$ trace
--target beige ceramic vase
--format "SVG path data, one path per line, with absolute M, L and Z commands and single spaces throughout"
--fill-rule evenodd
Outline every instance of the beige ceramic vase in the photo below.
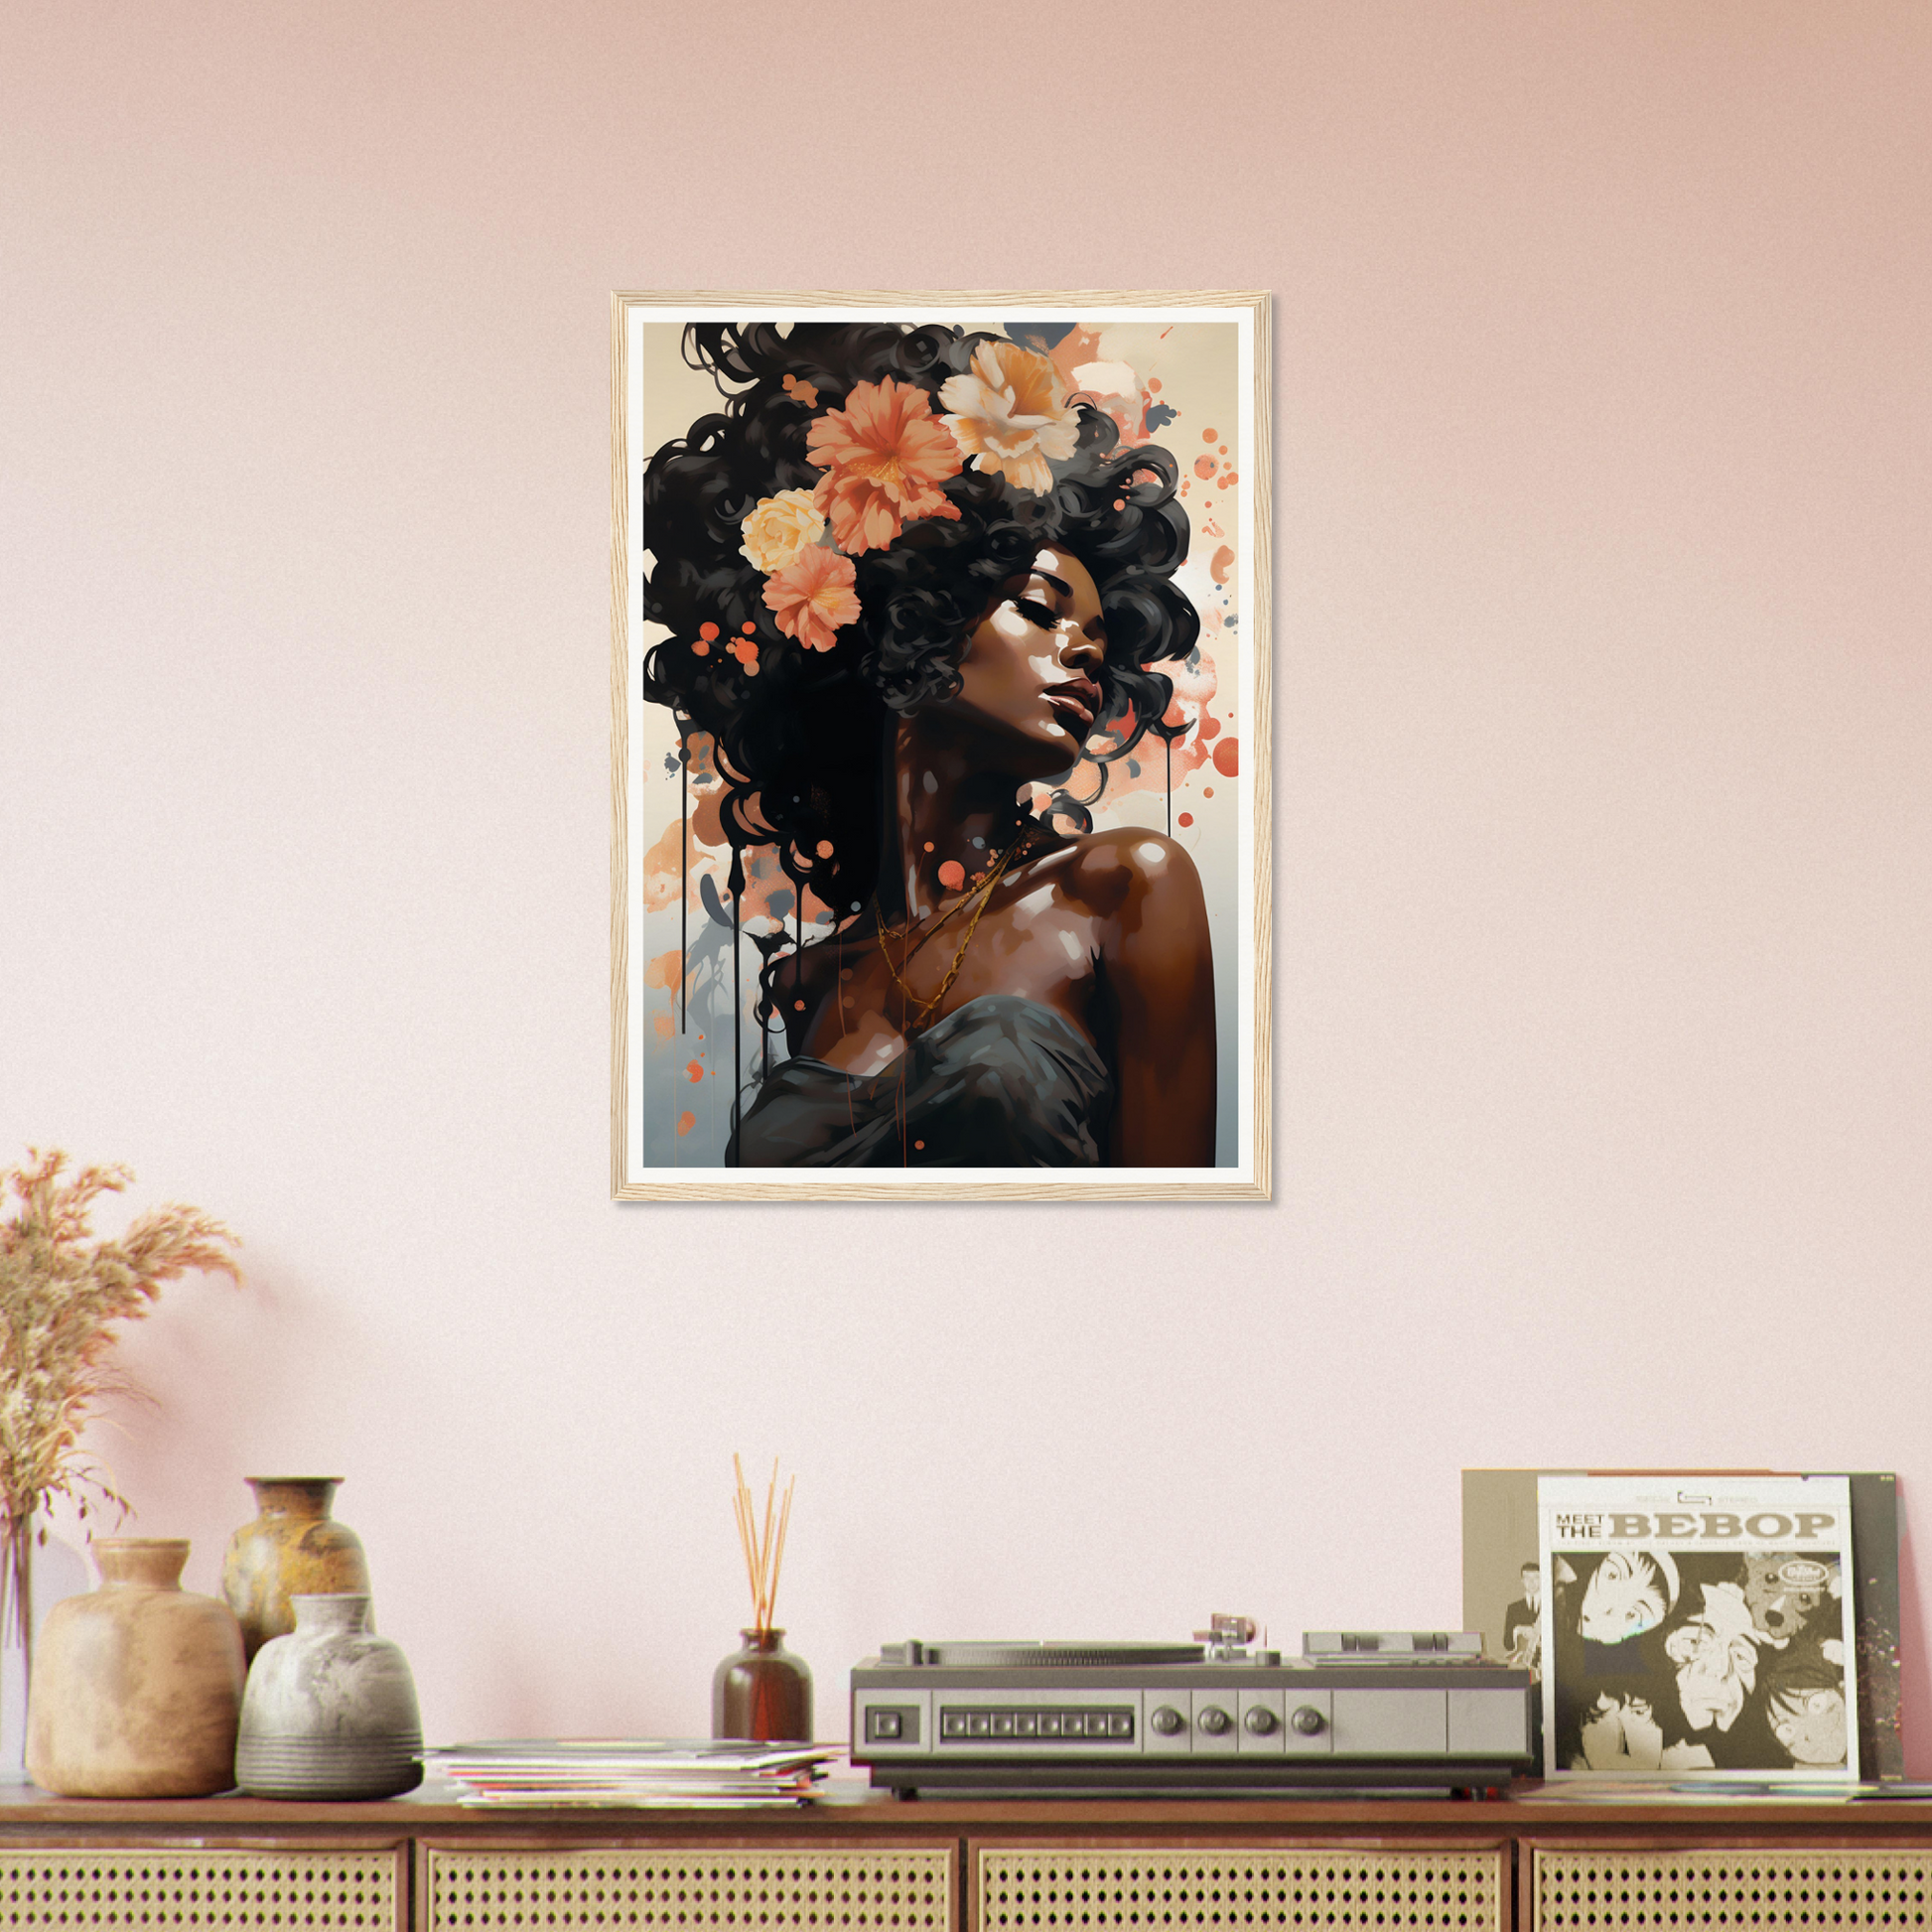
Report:
M 291 1599 L 294 1594 L 368 1593 L 370 1587 L 366 1558 L 356 1534 L 329 1514 L 341 1477 L 246 1477 L 258 1503 L 259 1517 L 235 1532 L 225 1555 L 221 1581 L 223 1595 L 241 1626 L 246 1654 L 250 1661 L 268 1640 L 291 1633 L 296 1625 Z
M 54 1604 L 38 1637 L 29 1698 L 26 1762 L 29 1775 L 41 1788 L 67 1796 L 101 1798 L 197 1797 L 230 1789 L 245 1667 L 239 1629 L 231 1612 L 217 1599 L 182 1590 L 178 1583 L 191 1546 L 185 1539 L 104 1539 L 92 1545 L 102 1580 L 98 1590 Z

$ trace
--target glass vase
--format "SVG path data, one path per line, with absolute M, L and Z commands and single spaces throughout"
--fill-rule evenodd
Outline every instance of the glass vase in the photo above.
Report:
M 55 1603 L 89 1589 L 91 1580 L 82 1554 L 60 1538 L 49 1535 L 38 1515 L 24 1520 L 17 1549 L 9 1542 L 0 1557 L 9 1571 L 4 1613 L 0 1615 L 0 1783 L 25 1782 L 26 1711 L 33 1656 L 33 1639 Z M 17 1588 L 26 1608 L 24 1617 L 17 1616 L 12 1598 Z
M 712 1702 L 713 1736 L 722 1739 L 807 1742 L 813 1740 L 811 1672 L 803 1660 L 784 1649 L 782 1629 L 744 1629 L 743 1648 L 722 1661 L 714 1674 Z

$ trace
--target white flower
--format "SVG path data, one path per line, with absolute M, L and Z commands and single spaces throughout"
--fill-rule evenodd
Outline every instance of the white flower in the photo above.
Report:
M 940 402 L 950 413 L 944 419 L 960 449 L 982 471 L 1004 475 L 1015 486 L 1041 494 L 1052 486 L 1049 460 L 1065 460 L 1075 454 L 1079 416 L 1068 404 L 1065 383 L 1047 356 L 1007 341 L 984 342 L 975 351 L 971 373 L 951 376 L 939 391 Z
M 741 552 L 758 570 L 769 576 L 788 567 L 807 549 L 818 544 L 826 525 L 809 489 L 790 489 L 760 500 L 743 520 Z

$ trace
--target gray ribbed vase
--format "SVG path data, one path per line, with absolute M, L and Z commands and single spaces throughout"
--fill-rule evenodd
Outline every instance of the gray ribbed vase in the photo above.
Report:
M 242 1706 L 235 1761 L 236 1783 L 253 1796 L 281 1799 L 371 1799 L 395 1795 L 420 1783 L 421 1724 L 413 1680 L 399 1646 L 367 1629 L 370 1597 L 365 1593 L 298 1594 L 291 1596 L 296 1629 L 263 1645 L 249 1670 Z

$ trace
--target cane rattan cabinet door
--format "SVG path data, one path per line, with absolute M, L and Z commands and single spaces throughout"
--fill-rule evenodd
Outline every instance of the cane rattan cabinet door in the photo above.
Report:
M 955 1932 L 958 1853 L 951 1842 L 940 1845 L 762 1847 L 723 1850 L 671 1845 L 563 1849 L 488 1850 L 431 1844 L 426 1851 L 427 1926 L 434 1932 L 505 1932 L 534 1926 L 552 1932 L 676 1928 L 678 1932 Z
M 128 1845 L 116 1847 L 0 1849 L 0 1928 L 89 1928 L 125 1932 L 132 1928 L 221 1928 L 223 1932 L 403 1932 L 407 1924 L 406 1850 L 239 1849 Z
M 1149 1848 L 1143 1845 L 1117 1848 L 976 1845 L 971 1863 L 976 1932 L 1111 1931 L 1115 1928 L 1163 1928 L 1163 1932 L 1191 1932 L 1192 1928 L 1242 1928 L 1242 1932 L 1271 1932 L 1272 1927 L 1326 1932 L 1504 1932 L 1508 1895 L 1508 1847 L 1460 1849 L 1317 1848 Z
M 1830 1928 L 1834 1932 L 1932 1927 L 1932 1851 L 1839 1846 L 1721 1849 L 1707 1848 L 1607 1850 L 1526 1845 L 1532 1925 L 1539 1932 L 1645 1932 L 1652 1928 L 1702 1932 L 1780 1932 L 1780 1928 Z

